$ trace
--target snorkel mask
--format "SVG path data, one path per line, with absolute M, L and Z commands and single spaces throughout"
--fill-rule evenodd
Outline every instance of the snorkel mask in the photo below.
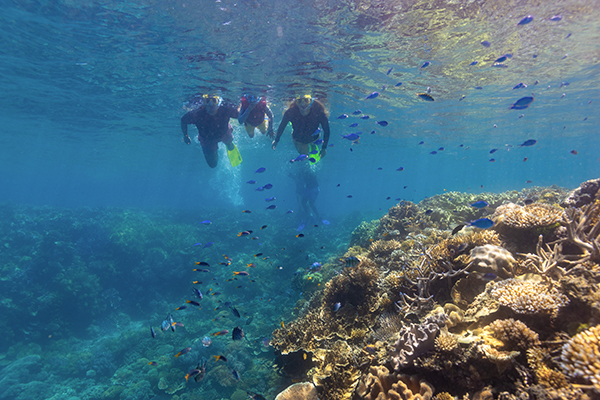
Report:
M 252 104 L 256 104 L 260 102 L 261 98 L 260 96 L 255 96 L 251 94 L 248 94 L 245 96 L 247 101 Z
M 295 100 L 295 102 L 299 109 L 302 115 L 304 116 L 308 115 L 309 112 L 313 101 L 311 95 L 307 94 L 308 95 L 304 95 L 298 96 Z
M 212 115 L 214 115 L 218 109 L 222 102 L 222 98 L 219 96 L 215 95 L 211 95 L 205 94 L 203 97 L 203 103 L 206 108 L 207 112 Z

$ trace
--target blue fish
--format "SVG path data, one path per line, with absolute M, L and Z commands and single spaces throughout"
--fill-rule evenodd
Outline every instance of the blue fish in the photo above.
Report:
M 364 115 L 360 117 L 361 119 L 366 120 L 370 118 L 368 115 Z
M 354 115 L 358 115 L 362 113 L 362 111 L 360 110 L 355 110 L 352 114 Z
M 203 244 L 200 242 L 197 243 L 192 246 L 199 246 Z
M 425 143 L 426 142 L 422 141 L 417 144 L 420 145 L 421 145 Z
M 529 15 L 523 18 L 523 19 L 519 21 L 517 25 L 525 25 L 533 21 L 534 19 L 535 18 L 531 15 Z
M 479 209 L 481 209 L 486 207 L 490 205 L 485 201 L 481 200 L 474 203 L 471 203 L 470 206 Z
M 482 279 L 486 281 L 491 281 L 497 278 L 497 275 L 496 275 L 492 273 L 486 273 L 481 276 L 481 280 Z
M 319 149 L 317 148 L 315 149 L 310 152 L 309 153 L 309 154 L 314 155 L 319 153 Z
M 474 61 L 470 63 L 469 66 L 473 66 L 478 64 L 478 61 Z
M 202 299 L 203 297 L 203 296 L 200 290 L 195 287 L 192 287 L 194 293 L 197 298 Z
M 437 151 L 432 151 L 429 153 L 433 155 L 437 154 Z
M 254 180 L 250 180 L 245 183 L 251 184 L 255 184 L 257 182 Z
M 384 120 L 380 121 L 377 121 L 376 123 L 381 126 L 384 127 L 388 126 L 388 122 Z
M 481 42 L 481 46 L 482 45 L 487 48 L 488 47 L 492 46 L 491 45 L 491 43 L 489 41 L 485 40 Z
M 528 140 L 522 143 L 519 147 L 527 147 L 535 145 L 537 142 L 537 140 L 531 139 Z
M 339 116 L 338 115 L 337 119 L 344 119 L 348 118 L 348 115 L 347 114 L 343 114 Z
M 491 227 L 495 224 L 494 223 L 491 219 L 487 218 L 482 218 L 470 222 L 468 225 L 482 229 L 486 229 Z
M 522 82 L 518 84 L 512 88 L 513 90 L 522 88 L 526 88 L 528 86 Z
M 289 161 L 293 163 L 294 162 L 302 161 L 308 158 L 308 155 L 304 154 L 302 154 L 291 160 Z
M 213 223 L 209 220 L 206 220 L 201 223 L 207 225 L 209 225 Z
M 391 69 L 390 67 L 386 74 L 387 75 L 388 75 L 392 72 L 393 68 L 392 66 Z
M 508 59 L 507 55 L 505 54 L 495 60 L 494 63 L 502 63 Z
M 439 149 L 438 147 L 438 151 L 442 151 L 446 149 L 444 147 L 440 147 Z
M 422 69 L 428 67 L 431 63 L 428 61 L 424 62 L 420 67 Z
M 405 169 L 402 167 L 398 167 L 400 168 L 396 169 L 396 171 L 402 171 Z
M 489 153 L 491 154 L 495 153 L 498 149 L 492 149 L 492 151 L 491 149 Z
M 264 167 L 262 167 L 258 169 L 254 172 L 257 173 L 262 173 L 266 171 L 266 168 Z
M 273 186 L 273 185 L 269 183 L 265 185 L 264 184 L 264 189 L 267 189 L 268 190 L 272 188 Z
M 277 206 L 275 205 L 271 205 L 266 208 L 267 209 L 271 210 L 277 208 Z
M 318 128 L 314 131 L 316 132 L 313 132 L 312 136 L 319 136 L 322 130 L 319 128 Z
M 339 302 L 337 302 L 333 305 L 332 310 L 333 312 L 337 312 L 341 307 L 341 303 Z
M 527 96 L 521 98 L 510 107 L 510 109 L 521 110 L 528 108 L 530 104 L 535 100 L 532 96 Z
M 395 87 L 398 87 L 402 85 L 402 82 L 397 82 L 399 83 L 395 84 Z
M 493 162 L 497 161 L 493 158 L 489 160 L 489 162 Z
M 481 90 L 484 88 L 481 86 L 476 86 L 475 89 L 477 90 Z
M 348 140 L 353 141 L 357 140 L 361 137 L 359 135 L 355 133 L 350 133 L 352 134 L 342 135 L 341 135 L 343 138 Z
M 214 242 L 210 242 L 206 243 L 203 247 L 203 248 L 207 248 L 213 246 L 214 244 Z
M 276 200 L 276 197 L 270 197 L 265 199 L 266 202 L 270 202 Z
M 357 127 L 358 125 L 358 123 L 353 123 L 348 127 Z
M 372 92 L 372 93 L 365 97 L 365 99 L 373 99 L 379 96 L 379 93 L 377 92 Z
M 561 20 L 562 20 L 562 16 L 560 15 L 556 15 L 552 17 L 551 16 L 550 21 L 552 21 L 557 22 Z
M 321 145 L 323 143 L 323 139 L 317 139 L 317 140 L 312 143 L 316 145 Z
M 377 132 L 374 130 L 370 132 L 370 134 L 374 134 Z
M 255 191 L 264 191 L 265 188 L 261 186 L 261 187 L 256 188 Z

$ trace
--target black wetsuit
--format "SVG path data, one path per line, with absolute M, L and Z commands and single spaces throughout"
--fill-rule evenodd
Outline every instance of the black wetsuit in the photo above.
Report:
M 317 140 L 319 136 L 312 136 L 321 124 L 323 131 L 323 144 L 322 148 L 327 148 L 330 132 L 328 118 L 323 105 L 314 100 L 307 116 L 302 115 L 298 106 L 294 103 L 284 114 L 281 122 L 278 128 L 275 141 L 278 142 L 289 122 L 291 122 L 293 130 L 292 137 L 296 142 L 307 144 Z

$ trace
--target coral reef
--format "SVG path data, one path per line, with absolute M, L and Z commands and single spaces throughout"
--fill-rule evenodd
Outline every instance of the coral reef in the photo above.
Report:
M 469 262 L 473 264 L 470 269 L 471 272 L 477 272 L 483 274 L 492 274 L 502 278 L 508 278 L 514 275 L 513 271 L 516 261 L 510 252 L 503 248 L 495 245 L 488 244 L 483 246 L 479 246 L 472 249 L 470 253 Z
M 589 180 L 580 184 L 580 187 L 576 189 L 569 193 L 567 197 L 560 203 L 561 207 L 566 208 L 580 208 L 585 205 L 589 204 L 600 197 L 600 178 L 598 179 Z
M 523 206 L 518 205 L 513 203 L 509 203 L 501 206 L 496 209 L 492 217 L 496 224 L 502 226 L 515 229 L 529 229 L 545 227 L 557 224 L 562 221 L 564 217 L 564 213 L 562 209 L 544 204 L 539 203 L 535 203 Z
M 491 296 L 497 300 L 501 305 L 509 308 L 513 311 L 519 314 L 546 314 L 556 318 L 560 308 L 569 304 L 569 299 L 565 296 L 556 288 L 548 284 L 531 280 L 524 280 L 512 278 L 493 284 L 490 292 Z
M 382 366 L 371 366 L 367 374 L 363 375 L 356 391 L 358 398 L 366 400 L 431 400 L 435 389 L 427 382 L 415 376 L 404 375 L 397 372 L 390 373 L 386 367 Z
M 564 372 L 572 379 L 576 381 L 580 378 L 585 384 L 590 384 L 595 392 L 600 394 L 600 325 L 597 325 L 576 335 L 563 346 L 561 356 L 561 361 L 560 365 Z
M 405 237 L 409 232 L 408 228 L 413 224 L 415 218 L 419 213 L 419 207 L 410 201 L 403 201 L 389 209 L 388 213 L 381 218 L 378 226 L 375 232 L 378 237 L 386 237 L 390 239 Z

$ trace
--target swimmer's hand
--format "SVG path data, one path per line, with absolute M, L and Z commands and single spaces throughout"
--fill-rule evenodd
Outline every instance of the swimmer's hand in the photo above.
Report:
M 267 137 L 272 138 L 276 137 L 275 136 L 275 134 L 273 130 L 271 129 L 266 132 Z
M 276 140 L 275 139 L 272 143 L 272 149 L 275 150 L 278 144 L 278 141 Z
M 188 135 L 184 135 L 183 140 L 186 144 L 190 145 L 191 143 L 191 141 Z

